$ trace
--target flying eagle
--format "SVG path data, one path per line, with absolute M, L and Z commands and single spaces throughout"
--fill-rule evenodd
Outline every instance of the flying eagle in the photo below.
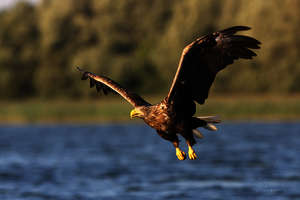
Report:
M 250 59 L 257 55 L 251 49 L 259 49 L 261 43 L 257 40 L 251 37 L 242 35 L 235 35 L 239 31 L 245 31 L 250 29 L 250 27 L 244 26 L 234 26 L 199 38 L 194 41 L 185 47 L 182 52 L 177 71 L 168 94 L 161 102 L 155 105 L 150 104 L 138 95 L 129 91 L 114 81 L 107 77 L 84 71 L 80 68 L 76 68 L 83 73 L 82 80 L 90 79 L 90 87 L 96 86 L 97 91 L 103 91 L 106 95 L 109 89 L 119 94 L 135 108 L 130 113 L 131 118 L 140 118 L 144 120 L 146 124 L 155 129 L 161 137 L 173 143 L 176 150 L 176 155 L 179 160 L 184 160 L 187 156 L 179 147 L 178 134 L 182 135 L 185 139 L 188 146 L 188 154 L 190 159 L 193 160 L 197 158 L 196 154 L 192 147 L 196 142 L 193 136 L 204 137 L 196 128 L 201 127 L 214 131 L 218 130 L 213 124 L 221 122 L 215 116 L 201 117 L 195 117 L 196 107 L 196 103 L 200 104 L 204 104 L 208 96 L 209 90 L 215 78 L 217 73 L 232 63 L 239 58 Z

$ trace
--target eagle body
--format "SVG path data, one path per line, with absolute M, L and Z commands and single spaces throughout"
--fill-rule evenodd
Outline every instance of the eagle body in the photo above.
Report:
M 195 40 L 183 49 L 177 70 L 168 94 L 160 103 L 153 105 L 149 103 L 138 95 L 129 91 L 109 78 L 78 69 L 83 73 L 82 80 L 90 79 L 90 87 L 96 86 L 97 91 L 102 91 L 106 94 L 111 90 L 119 94 L 135 108 L 130 113 L 131 118 L 140 118 L 157 132 L 162 138 L 172 142 L 176 150 L 176 155 L 179 160 L 184 160 L 187 156 L 179 147 L 178 133 L 184 137 L 188 146 L 188 157 L 193 160 L 197 158 L 194 150 L 192 147 L 196 142 L 194 137 L 203 138 L 202 134 L 197 128 L 202 127 L 215 132 L 217 129 L 214 124 L 220 123 L 220 120 L 213 116 L 198 117 L 194 116 L 196 109 L 196 103 L 203 105 L 208 97 L 210 88 L 218 72 L 224 69 L 238 59 L 251 59 L 256 55 L 251 49 L 259 49 L 261 43 L 257 40 L 251 37 L 243 35 L 237 35 L 236 32 L 249 30 L 250 28 L 246 26 L 234 26 L 199 38 Z
M 185 116 L 184 113 L 180 113 L 175 110 L 172 102 L 168 103 L 167 99 L 165 99 L 158 104 L 149 106 L 140 107 L 134 110 L 138 110 L 137 113 L 143 113 L 142 115 L 132 116 L 133 117 L 139 117 L 143 119 L 145 123 L 157 131 L 158 134 L 163 138 L 175 142 L 179 142 L 177 135 L 180 134 L 185 138 L 189 139 L 192 145 L 196 143 L 193 137 L 193 130 L 199 127 L 203 127 L 208 124 L 205 120 L 194 117 L 192 117 L 194 113 L 191 113 L 191 116 Z M 219 123 L 219 120 L 213 120 L 213 123 Z M 131 115 L 135 115 L 133 112 Z
M 157 131 L 169 133 L 174 132 L 176 128 L 175 129 L 177 122 L 176 113 L 172 112 L 172 109 L 169 104 L 168 105 L 165 101 L 159 102 L 161 103 L 145 108 L 148 110 L 147 114 L 143 119 L 149 126 L 157 130 Z

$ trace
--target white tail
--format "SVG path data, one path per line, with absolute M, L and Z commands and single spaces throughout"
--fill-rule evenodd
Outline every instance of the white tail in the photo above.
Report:
M 206 122 L 207 122 L 207 125 L 202 127 L 204 128 L 211 131 L 216 131 L 218 130 L 216 126 L 213 124 L 219 123 L 222 121 L 218 118 L 220 117 L 214 116 L 201 116 L 197 117 L 197 118 Z
M 201 139 L 205 138 L 204 137 L 202 133 L 198 130 L 197 129 L 193 129 L 192 131 L 195 136 Z
M 210 123 L 206 123 L 208 124 L 202 128 L 204 128 L 211 131 L 217 131 L 218 129 L 216 126 Z
M 198 116 L 200 117 L 196 117 L 196 118 L 206 121 L 208 123 L 220 123 L 221 121 L 218 116 Z

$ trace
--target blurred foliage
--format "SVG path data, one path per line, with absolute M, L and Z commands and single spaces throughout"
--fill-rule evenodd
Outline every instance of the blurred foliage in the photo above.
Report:
M 20 2 L 13 7 L 0 12 L 0 99 L 6 99 L 36 97 L 52 98 L 63 97 L 74 98 L 95 96 L 95 91 L 87 89 L 87 85 L 80 81 L 80 77 L 74 66 L 79 66 L 90 71 L 108 76 L 134 91 L 151 94 L 156 93 L 166 93 L 175 73 L 182 49 L 193 40 L 207 33 L 235 25 L 246 25 L 254 28 L 246 33 L 258 39 L 263 43 L 262 48 L 258 53 L 258 57 L 251 61 L 241 61 L 219 74 L 213 87 L 213 91 L 220 93 L 224 92 L 237 93 L 296 93 L 300 91 L 300 40 L 298 36 L 300 32 L 300 0 L 288 0 L 284 1 L 276 0 L 268 1 L 254 0 L 250 1 L 222 0 L 189 0 L 185 1 L 175 0 L 153 1 L 123 0 L 42 0 L 37 6 L 24 2 Z

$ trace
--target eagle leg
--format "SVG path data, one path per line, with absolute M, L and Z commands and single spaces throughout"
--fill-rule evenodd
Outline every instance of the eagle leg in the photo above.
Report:
M 193 148 L 192 149 L 192 145 L 191 145 L 189 140 L 187 140 L 188 150 L 188 152 L 190 160 L 194 160 L 198 157 L 197 156 Z
M 186 155 L 184 151 L 183 151 L 179 148 L 177 146 L 176 151 L 176 155 L 179 160 L 185 160 L 186 159 Z
M 193 148 L 192 147 L 196 142 L 192 134 L 192 130 L 191 132 L 186 132 L 183 134 L 182 135 L 186 140 L 186 142 L 188 146 L 188 152 L 189 158 L 190 160 L 194 160 L 197 159 L 197 156 Z
M 179 146 L 178 141 L 174 141 L 173 144 L 176 150 L 176 155 L 179 160 L 185 160 L 186 158 L 186 153 L 179 148 Z
M 186 158 L 186 153 L 179 148 L 179 142 L 178 138 L 176 134 L 169 134 L 162 131 L 157 131 L 158 134 L 164 139 L 172 142 L 176 150 L 176 155 L 179 160 L 185 160 Z

